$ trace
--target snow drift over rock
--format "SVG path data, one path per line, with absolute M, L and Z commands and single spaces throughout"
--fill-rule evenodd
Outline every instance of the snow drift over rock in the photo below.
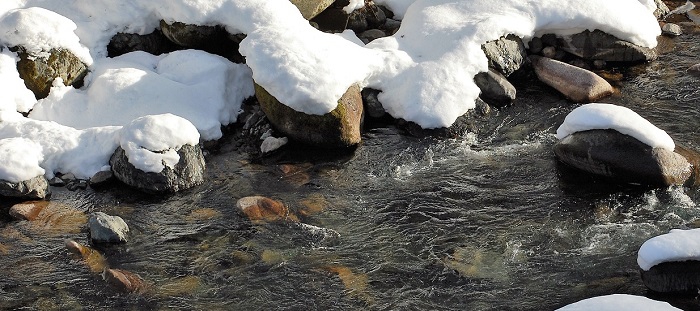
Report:
M 0 161 L 3 165 L 0 166 L 0 179 L 11 182 L 16 183 L 28 180 L 37 176 L 43 175 L 46 172 L 39 165 L 43 159 L 42 149 L 41 146 L 27 139 L 21 138 L 6 138 L 0 140 Z
M 130 163 L 135 167 L 145 172 L 161 172 L 166 166 L 173 168 L 180 160 L 177 150 L 184 145 L 197 145 L 199 141 L 199 134 L 196 128 L 186 119 L 170 114 L 143 116 L 136 119 L 121 129 L 119 141 L 120 145 L 125 151 Z
M 650 239 L 643 243 L 638 253 L 637 262 L 641 269 L 648 271 L 652 267 L 658 264 L 665 262 L 693 260 L 700 260 L 700 229 L 684 230 L 675 229 L 670 231 L 670 233 L 658 236 Z
M 567 115 L 564 122 L 557 130 L 557 138 L 561 140 L 571 134 L 577 132 L 595 129 L 613 129 L 623 134 L 629 135 L 646 144 L 654 148 L 662 148 L 672 151 L 675 149 L 675 144 L 672 138 L 664 131 L 658 128 L 632 110 L 628 108 L 610 104 L 593 103 L 581 106 L 575 109 Z
M 39 101 L 30 115 L 33 119 L 52 121 L 79 129 L 112 125 L 124 125 L 140 116 L 170 113 L 186 118 L 196 126 L 204 140 L 213 140 L 221 137 L 221 126 L 234 122 L 239 113 L 241 104 L 244 99 L 253 95 L 254 91 L 249 68 L 244 65 L 232 63 L 222 57 L 195 50 L 185 50 L 159 56 L 155 56 L 144 52 L 134 52 L 112 59 L 108 58 L 97 60 L 87 78 L 85 87 L 78 89 L 59 83 L 55 83 L 48 98 Z
M 611 295 L 595 297 L 579 301 L 556 310 L 557 311 L 587 311 L 591 310 L 602 311 L 636 311 L 640 310 L 653 311 L 680 311 L 682 310 L 671 306 L 668 302 L 656 301 L 645 297 L 623 294 L 615 294 Z

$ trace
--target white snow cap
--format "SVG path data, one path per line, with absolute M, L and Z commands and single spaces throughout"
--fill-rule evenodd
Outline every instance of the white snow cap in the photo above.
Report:
M 16 183 L 27 180 L 39 176 L 44 175 L 45 171 L 39 165 L 43 160 L 42 148 L 37 144 L 27 139 L 21 138 L 7 138 L 5 139 L 0 139 L 0 163 L 4 164 L 0 166 L 0 180 Z
M 640 247 L 638 254 L 637 262 L 641 269 L 648 271 L 651 267 L 664 262 L 668 262 L 692 260 L 700 260 L 700 229 L 684 230 L 675 229 L 666 234 L 655 237 L 648 240 Z
M 614 294 L 611 295 L 595 297 L 587 299 L 568 305 L 556 310 L 557 311 L 588 311 L 592 310 L 599 311 L 637 311 L 641 310 L 650 311 L 680 311 L 682 310 L 671 306 L 668 302 L 656 301 L 645 297 L 623 294 Z
M 161 172 L 166 166 L 172 168 L 179 162 L 180 158 L 177 152 L 183 145 L 197 145 L 199 141 L 199 134 L 196 128 L 187 120 L 172 114 L 164 114 L 139 117 L 121 129 L 119 144 L 125 151 L 129 162 L 137 168 L 145 172 Z
M 48 51 L 54 48 L 64 48 L 69 50 L 85 63 L 89 66 L 93 61 L 88 49 L 80 44 L 80 38 L 73 32 L 77 29 L 77 25 L 70 19 L 52 11 L 38 7 L 30 7 L 23 9 L 11 10 L 0 19 L 0 43 L 10 47 L 19 46 L 23 46 L 30 55 L 40 57 L 48 57 Z
M 350 0 L 348 5 L 342 8 L 348 14 L 352 13 L 353 11 L 358 9 L 364 7 L 365 3 L 364 0 Z
M 560 140 L 576 132 L 597 129 L 612 129 L 635 138 L 640 141 L 654 148 L 662 148 L 671 151 L 675 150 L 675 144 L 672 138 L 664 131 L 655 126 L 632 110 L 628 108 L 611 104 L 592 103 L 578 107 L 567 115 L 563 123 L 557 130 L 556 136 Z

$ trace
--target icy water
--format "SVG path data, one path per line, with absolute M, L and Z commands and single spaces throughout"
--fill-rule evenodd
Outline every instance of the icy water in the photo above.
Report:
M 551 310 L 588 297 L 617 293 L 643 295 L 671 302 L 686 310 L 700 310 L 700 302 L 692 297 L 681 298 L 653 296 L 643 287 L 636 262 L 637 249 L 645 240 L 674 228 L 700 228 L 700 191 L 680 187 L 653 189 L 612 183 L 578 174 L 558 164 L 552 150 L 555 129 L 575 106 L 546 87 L 526 80 L 517 82 L 519 98 L 514 106 L 496 111 L 477 131 L 452 140 L 410 137 L 391 127 L 369 129 L 361 146 L 348 155 L 334 155 L 324 151 L 288 150 L 267 158 L 253 159 L 224 145 L 222 151 L 207 155 L 207 184 L 176 195 L 155 197 L 120 187 L 72 192 L 56 187 L 51 200 L 52 216 L 36 222 L 11 221 L 6 211 L 14 202 L 0 202 L 0 309 L 7 310 L 413 310 Z M 700 42 L 697 32 L 663 42 L 665 53 L 654 63 L 610 72 L 622 77 L 619 94 L 604 101 L 630 107 L 671 134 L 677 143 L 700 151 L 700 79 L 687 75 L 685 69 L 700 61 Z M 131 228 L 130 241 L 123 245 L 99 247 L 110 267 L 136 272 L 150 284 L 144 294 L 121 294 L 66 251 L 63 241 L 71 238 L 87 245 L 86 214 L 99 211 L 123 217 Z M 240 197 L 259 194 L 283 201 L 300 216 L 303 224 L 253 224 L 238 213 L 234 205 Z

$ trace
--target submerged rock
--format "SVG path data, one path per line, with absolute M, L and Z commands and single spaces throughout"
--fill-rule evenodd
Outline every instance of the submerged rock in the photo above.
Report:
M 296 141 L 316 147 L 328 148 L 349 147 L 356 145 L 361 142 L 361 127 L 363 119 L 363 108 L 361 92 L 358 85 L 351 86 L 348 90 L 338 101 L 337 107 L 329 113 L 322 115 L 311 115 L 296 111 L 280 102 L 262 87 L 256 84 L 255 89 L 257 98 L 270 123 L 282 134 Z
M 523 66 L 528 61 L 526 49 L 524 44 L 520 38 L 511 34 L 507 36 L 499 38 L 498 40 L 490 41 L 482 45 L 482 49 L 487 57 L 489 63 L 489 67 L 495 69 L 503 74 L 503 75 L 508 76 Z
M 692 260 L 687 261 L 671 262 L 664 262 L 651 267 L 648 271 L 640 270 L 642 280 L 645 286 L 651 290 L 656 292 L 667 293 L 690 294 L 697 294 L 700 289 L 700 261 Z
M 27 199 L 43 199 L 50 195 L 50 191 L 48 182 L 44 176 L 40 175 L 25 181 L 17 182 L 13 182 L 2 180 L 0 180 L 0 196 L 24 198 Z
M 700 77 L 700 63 L 698 63 L 688 68 L 687 71 L 689 73 L 692 75 L 699 77 Z
M 568 36 L 560 37 L 557 41 L 558 48 L 579 57 L 590 60 L 598 59 L 607 61 L 626 62 L 651 61 L 657 59 L 657 54 L 654 49 L 643 47 L 620 39 L 599 30 L 591 31 L 587 30 L 580 33 Z
M 562 62 L 547 58 L 536 56 L 531 56 L 530 58 L 536 73 L 539 79 L 546 84 L 554 88 L 565 96 L 575 102 L 586 103 L 596 101 L 613 93 L 613 88 L 608 82 L 594 73 Z
M 94 273 L 99 273 L 103 271 L 108 268 L 107 262 L 104 256 L 99 252 L 89 247 L 83 245 L 75 241 L 71 240 L 66 240 L 65 245 L 68 251 L 73 254 L 81 258 L 86 266 Z
M 160 173 L 145 172 L 135 167 L 129 161 L 124 150 L 119 146 L 110 159 L 110 164 L 115 177 L 119 180 L 128 185 L 147 192 L 175 192 L 187 189 L 202 184 L 204 180 L 205 161 L 200 146 L 183 145 L 177 152 L 180 158 L 179 162 L 172 168 L 166 165 Z
M 145 281 L 138 275 L 132 272 L 120 269 L 105 269 L 102 276 L 106 282 L 120 291 L 127 293 L 142 293 L 146 291 L 148 287 Z
M 92 214 L 88 221 L 91 240 L 98 243 L 123 242 L 127 241 L 126 235 L 130 229 L 121 217 L 115 216 L 111 216 L 101 212 L 97 212 Z
M 516 97 L 516 89 L 503 75 L 493 69 L 489 69 L 489 71 L 477 74 L 474 78 L 476 85 L 481 89 L 481 93 L 480 97 L 486 102 L 496 107 L 502 107 L 511 104 Z
M 18 220 L 26 220 L 31 221 L 36 219 L 44 208 L 45 208 L 49 205 L 49 201 L 34 201 L 30 202 L 26 202 L 13 205 L 9 210 L 9 214 L 14 218 Z
M 590 130 L 571 134 L 554 145 L 554 151 L 560 161 L 581 170 L 586 172 L 627 182 L 659 186 L 682 185 L 691 177 L 691 165 L 684 157 L 677 153 L 661 148 L 653 148 L 630 136 L 622 134 L 614 130 Z
M 48 57 L 31 55 L 22 48 L 20 46 L 17 50 L 20 59 L 17 64 L 17 68 L 20 76 L 23 80 L 28 89 L 32 91 L 37 99 L 42 99 L 48 96 L 50 89 L 56 78 L 61 78 L 64 85 L 70 86 L 71 85 L 78 87 L 82 86 L 83 80 L 88 71 L 87 66 L 76 56 L 68 50 L 64 49 L 51 49 L 48 53 Z
M 249 197 L 245 197 L 238 200 L 236 205 L 252 222 L 269 222 L 284 221 L 299 222 L 298 217 L 290 211 L 288 207 L 284 203 L 261 196 L 251 196 Z

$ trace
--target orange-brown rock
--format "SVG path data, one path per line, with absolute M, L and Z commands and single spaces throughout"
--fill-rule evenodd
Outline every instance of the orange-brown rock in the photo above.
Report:
M 99 273 L 104 271 L 108 266 L 108 264 L 104 256 L 99 252 L 87 246 L 85 246 L 73 240 L 66 240 L 65 245 L 69 252 L 80 257 L 91 272 L 95 273 Z
M 362 274 L 354 273 L 350 268 L 343 266 L 327 266 L 322 268 L 327 271 L 338 275 L 338 276 L 347 290 L 350 297 L 362 299 L 366 302 L 371 304 L 374 300 L 368 291 L 369 286 L 368 277 L 366 274 Z
M 14 218 L 18 220 L 26 220 L 31 221 L 37 218 L 42 210 L 49 205 L 49 201 L 31 201 L 13 205 L 9 210 L 9 214 Z
M 267 222 L 286 221 L 299 222 L 298 217 L 290 211 L 288 207 L 284 203 L 261 196 L 252 196 L 239 199 L 236 206 L 253 222 Z
M 134 273 L 125 270 L 119 269 L 105 269 L 103 273 L 103 277 L 107 283 L 111 285 L 117 289 L 123 292 L 130 293 L 141 293 L 145 292 L 147 288 L 147 284 L 141 277 Z

